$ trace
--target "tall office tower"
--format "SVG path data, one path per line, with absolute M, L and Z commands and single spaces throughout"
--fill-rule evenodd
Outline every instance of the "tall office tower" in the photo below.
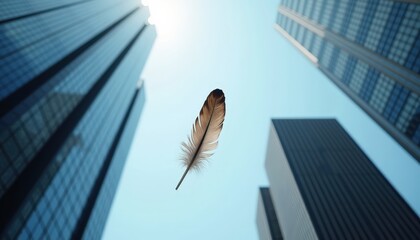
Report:
M 413 1 L 374 0 L 370 1 L 358 0 L 353 1 L 333 0 L 312 1 L 306 0 L 283 0 L 279 7 L 275 28 L 300 51 L 333 82 L 381 126 L 415 158 L 420 162 L 420 23 L 420 3 Z
M 268 239 L 273 240 L 281 240 L 283 239 L 282 235 L 274 207 L 271 196 L 269 188 L 265 187 L 261 187 L 259 190 L 259 194 L 257 212 L 257 224 L 259 232 L 259 239 L 262 240 Z
M 113 0 L 93 1 L 65 0 L 60 1 L 50 0 L 18 1 L 6 0 L 0 2 L 0 239 L 95 239 L 100 238 L 145 99 L 144 88 L 138 81 L 141 72 L 156 36 L 155 28 L 147 24 L 148 8 L 139 5 L 139 0 L 130 1 Z
M 257 221 L 264 218 L 273 219 L 269 214 L 276 214 L 283 239 L 417 239 L 420 235 L 420 219 L 356 144 L 335 119 L 289 119 L 287 120 L 273 120 L 270 132 L 265 165 L 270 185 L 271 200 L 274 207 L 270 207 L 270 200 L 263 201 L 266 211 L 258 211 Z M 258 224 L 260 235 L 268 232 L 267 224 Z M 260 198 L 270 198 L 270 194 L 264 194 L 262 190 Z M 270 236 L 264 239 L 278 239 Z M 266 217 L 260 214 L 266 212 Z

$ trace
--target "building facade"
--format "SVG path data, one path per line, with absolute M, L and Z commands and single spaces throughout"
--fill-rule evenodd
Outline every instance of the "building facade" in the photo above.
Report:
M 283 239 L 280 227 L 272 200 L 270 190 L 268 187 L 261 187 L 259 190 L 258 202 L 257 211 L 257 224 L 259 235 L 259 240 L 281 240 Z
M 54 1 L 0 1 L 0 239 L 66 239 L 73 238 L 97 239 L 101 236 L 117 186 L 145 100 L 144 86 L 138 80 L 156 36 L 155 28 L 147 23 L 149 11 L 137 1 L 106 0 L 102 1 L 78 1 L 74 0 Z
M 261 228 L 260 219 L 273 219 L 266 212 L 277 215 L 279 228 L 284 239 L 417 239 L 420 234 L 420 219 L 392 186 L 356 144 L 335 119 L 289 119 L 287 120 L 273 120 L 271 126 L 265 165 L 269 181 L 273 211 L 257 211 L 257 224 L 260 233 L 268 231 Z M 269 201 L 264 201 L 265 209 L 270 209 Z M 269 235 L 266 239 L 278 239 Z
M 419 19 L 420 13 L 420 4 L 415 1 L 393 1 L 389 0 L 355 1 L 342 1 L 324 0 L 320 1 L 298 0 L 282 0 L 279 8 L 275 28 L 345 93 L 369 115 L 413 156 L 420 162 L 420 28 Z

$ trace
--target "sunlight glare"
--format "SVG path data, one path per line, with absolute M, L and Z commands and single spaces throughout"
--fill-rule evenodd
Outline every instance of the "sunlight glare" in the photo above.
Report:
M 148 20 L 148 23 L 156 26 L 158 37 L 160 41 L 168 42 L 175 41 L 179 36 L 183 27 L 185 18 L 182 9 L 178 0 L 141 0 L 142 5 L 149 7 L 149 10 L 151 15 Z

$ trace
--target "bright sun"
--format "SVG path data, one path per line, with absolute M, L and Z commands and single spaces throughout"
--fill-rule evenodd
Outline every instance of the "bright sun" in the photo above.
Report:
M 161 41 L 168 42 L 176 40 L 180 33 L 180 30 L 183 28 L 184 16 L 183 12 L 178 0 L 142 0 L 142 5 L 149 7 L 150 13 L 149 23 L 155 25 L 157 30 L 158 35 L 158 39 Z

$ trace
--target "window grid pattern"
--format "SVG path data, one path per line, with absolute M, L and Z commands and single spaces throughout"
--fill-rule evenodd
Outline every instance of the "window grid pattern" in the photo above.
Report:
M 295 1 L 285 0 L 286 1 L 282 1 L 281 5 L 283 5 L 290 9 L 296 9 L 293 4 L 297 4 L 298 2 L 299 1 Z
M 419 219 L 386 179 L 349 136 L 336 120 L 330 119 L 290 119 L 286 120 L 272 120 L 280 143 L 270 142 L 268 152 L 274 152 L 272 146 L 278 146 L 284 149 L 284 155 L 277 154 L 267 160 L 266 164 L 272 192 L 288 189 L 277 182 L 286 182 L 285 174 L 280 174 L 277 162 L 288 162 L 292 175 L 296 182 L 294 185 L 299 191 L 317 235 L 317 239 L 415 239 L 420 233 L 420 223 Z M 277 209 L 287 209 L 277 213 L 284 230 L 289 230 L 283 227 L 282 220 L 287 217 L 293 219 L 293 215 L 286 215 L 289 205 L 284 201 L 276 201 L 275 197 L 285 195 L 278 192 L 273 198 Z M 278 175 L 282 176 L 279 181 L 273 181 Z M 300 228 L 291 229 L 295 232 L 299 232 Z M 306 239 L 301 237 L 296 239 Z
M 345 85 L 349 85 L 350 82 L 352 78 L 354 71 L 355 68 L 358 62 L 358 60 L 354 57 L 350 55 L 349 55 L 346 66 L 345 67 L 343 78 L 341 80 Z
M 419 21 L 420 17 L 420 10 L 416 10 L 416 6 L 416 5 L 409 5 L 401 24 L 398 29 L 394 40 L 392 45 L 389 51 L 388 58 L 402 65 L 404 65 L 406 61 L 408 55 L 418 34 L 420 29 L 420 25 Z M 420 8 L 418 4 L 417 8 Z
M 305 46 L 305 43 L 303 42 L 309 42 L 310 40 L 310 36 L 309 38 L 310 33 L 306 28 L 302 27 L 301 29 L 302 33 L 301 41 L 300 43 Z
M 375 110 L 379 113 L 382 113 L 385 107 L 387 100 L 388 99 L 395 84 L 395 82 L 385 75 L 381 74 L 373 91 L 372 96 L 369 102 L 369 105 Z
M 363 80 L 365 79 L 369 67 L 370 66 L 365 63 L 360 61 L 358 61 L 355 67 L 354 71 L 350 80 L 349 87 L 351 90 L 357 94 L 359 94 L 361 88 L 363 84 Z
M 387 56 L 389 52 L 396 35 L 404 17 L 408 5 L 400 3 L 394 2 L 390 13 L 387 20 L 384 30 L 380 39 L 377 47 L 376 52 L 384 56 Z
M 114 154 L 112 162 L 113 166 L 110 166 L 110 171 L 107 175 L 98 197 L 95 203 L 95 205 L 84 234 L 83 239 L 98 239 L 102 237 L 97 234 L 103 231 L 106 221 L 106 217 L 111 206 L 111 202 L 117 187 L 119 177 L 121 174 L 124 163 L 129 151 L 131 143 L 131 140 L 134 136 L 135 131 L 134 130 L 137 124 L 145 99 L 144 90 L 143 86 L 139 91 L 135 105 L 134 105 L 130 114 L 130 118 L 126 124 L 126 129 L 120 139 L 117 150 Z M 131 78 L 135 79 L 139 78 L 137 72 L 142 69 L 146 61 L 148 52 L 151 48 L 145 49 L 145 46 L 151 46 L 155 35 L 150 29 L 146 29 L 141 38 L 138 44 L 143 47 L 142 52 L 134 55 L 141 58 L 135 61 L 136 63 L 134 66 L 135 70 Z
M 362 45 L 372 51 L 415 72 L 420 73 L 420 15 L 420 5 L 391 1 L 380 0 L 364 1 L 308 1 L 297 1 L 287 0 L 282 2 L 281 6 L 285 7 L 333 32 L 342 36 L 349 40 Z M 318 59 L 319 63 L 346 85 L 374 110 L 382 115 L 385 119 L 417 144 L 418 144 L 418 123 L 414 124 L 419 117 L 417 106 L 418 99 L 417 95 L 353 56 L 349 53 L 345 53 L 306 29 L 303 35 L 296 34 L 295 29 L 300 29 L 298 24 L 284 16 L 283 20 L 291 29 L 284 28 L 289 33 Z
M 334 46 L 333 51 L 330 62 L 328 66 L 329 70 L 331 71 L 335 71 L 335 70 L 337 63 L 338 58 L 340 53 L 340 49 Z
M 303 200 L 297 187 L 296 182 L 289 165 L 286 159 L 274 126 L 275 122 L 273 120 L 273 124 L 270 130 L 269 142 L 269 146 L 267 149 L 266 168 L 272 191 L 272 198 L 277 214 L 278 219 L 284 239 L 317 239 L 314 227 L 311 223 L 310 217 L 305 209 Z M 278 159 L 277 156 L 283 156 Z M 288 194 L 283 194 L 284 192 L 288 192 Z
M 142 42 L 138 41 L 128 55 L 114 73 L 73 132 L 73 136 L 68 139 L 59 152 L 41 179 L 34 188 L 22 209 L 26 208 L 30 209 L 30 213 L 24 217 L 23 209 L 15 219 L 22 230 L 18 239 L 23 239 L 25 235 L 36 239 L 39 230 L 44 237 L 52 239 L 69 239 L 86 201 L 100 168 L 111 144 L 134 92 L 135 83 L 138 77 L 138 71 L 132 71 L 144 67 L 139 62 L 139 56 L 145 55 Z M 138 27 L 137 22 L 132 22 L 131 27 Z M 12 238 L 17 232 L 9 232 Z M 98 119 L 106 119 L 106 121 L 95 121 Z M 45 206 L 50 206 L 45 211 Z
M 283 18 L 282 18 L 284 22 L 284 28 L 287 29 L 288 32 L 290 32 L 290 26 L 292 23 L 292 21 L 288 18 L 287 18 L 282 15 Z
M 383 115 L 390 123 L 394 124 L 398 117 L 403 107 L 410 92 L 405 88 L 398 84 L 395 84 L 384 110 Z
M 330 66 L 333 53 L 334 49 L 334 45 L 327 41 L 323 41 L 323 44 L 321 44 L 325 47 L 323 47 L 319 56 L 320 63 L 328 68 Z
M 115 194 L 120 177 L 129 151 L 134 133 L 133 129 L 136 127 L 141 110 L 142 110 L 145 99 L 144 92 L 144 87 L 140 91 L 132 111 L 130 114 L 130 118 L 127 124 L 118 146 L 118 148 L 114 155 L 110 168 L 100 192 L 100 193 L 96 202 L 86 229 L 83 239 L 99 239 L 102 237 L 97 234 L 103 232 L 108 213 L 110 209 L 113 197 Z
M 310 9 L 308 11 L 308 15 L 304 15 L 307 17 L 305 18 L 311 19 L 314 14 L 315 9 L 316 1 L 313 1 L 307 0 L 311 3 L 307 4 L 307 8 L 309 7 Z
M 119 165 L 114 165 L 110 168 L 111 172 L 107 176 L 98 199 L 96 203 L 85 234 L 83 239 L 100 239 L 100 235 L 97 234 L 102 232 L 104 226 L 103 221 L 107 219 L 107 216 L 115 193 L 113 190 L 117 188 L 118 180 L 120 177 L 119 173 L 122 169 L 124 162 L 122 159 L 113 159 L 119 161 L 113 161 L 112 164 L 117 163 Z
M 419 74 L 420 74 L 420 31 L 418 31 L 417 36 L 415 42 L 410 50 L 405 63 L 404 66 L 410 69 Z M 417 28 L 420 29 L 420 26 Z M 420 23 L 417 24 L 420 25 Z
M 335 18 L 333 19 L 331 19 L 331 23 L 329 24 L 330 28 L 331 31 L 335 33 L 339 33 L 344 20 L 344 18 L 346 14 L 346 10 L 347 2 L 345 1 L 340 1 L 338 4 L 337 8 L 335 9 L 336 11 Z
M 90 124 L 84 126 L 82 121 L 81 126 L 76 134 L 80 136 L 83 146 L 75 145 L 71 142 L 67 142 L 64 146 L 64 150 L 59 153 L 57 158 L 63 158 L 64 163 L 54 175 L 52 182 L 45 195 L 40 201 L 57 202 L 59 203 L 53 208 L 52 217 L 47 225 L 41 225 L 43 215 L 37 215 L 37 209 L 32 213 L 23 229 L 22 234 L 25 232 L 35 238 L 33 229 L 44 229 L 44 236 L 54 239 L 70 239 L 71 230 L 75 227 L 77 218 L 80 214 L 96 176 L 106 153 L 106 150 L 113 138 L 110 128 L 107 124 L 111 123 L 115 124 L 114 129 L 119 124 L 109 117 L 122 117 L 120 112 L 118 116 L 111 111 L 115 106 L 107 110 L 111 106 L 104 104 L 101 106 L 94 106 L 98 108 L 88 113 L 85 117 L 90 120 Z M 101 129 L 96 126 L 92 126 L 92 121 L 91 117 L 103 117 L 99 119 L 108 119 L 99 125 Z M 50 230 L 54 229 L 60 235 L 47 235 Z M 31 221 L 33 218 L 36 225 L 32 228 Z M 72 191 L 60 191 L 60 189 L 72 189 Z M 67 148 L 74 147 L 69 154 Z M 121 96 L 123 101 L 129 94 L 125 96 Z M 63 178 L 68 178 L 67 185 Z M 105 116 L 104 112 L 110 114 Z M 74 195 L 73 200 L 70 195 Z M 48 194 L 49 189 L 52 193 Z M 97 139 L 94 138 L 97 133 Z M 96 154 L 94 157 L 90 154 Z M 103 111 L 103 113 L 97 112 L 98 111 Z M 38 208 L 39 205 L 33 206 Z M 83 182 L 82 186 L 79 182 Z M 72 220 L 71 216 L 74 216 Z
M 62 71 L 54 77 L 27 99 L 22 104 L 19 108 L 27 109 L 25 113 L 19 116 L 19 109 L 10 112 L 2 121 L 0 142 L 3 147 L 0 151 L 7 157 L 0 159 L 0 162 L 5 166 L 0 173 L 0 195 L 1 197 L 11 184 L 59 125 L 77 104 L 81 98 L 90 88 L 125 45 L 120 43 L 128 41 L 128 37 L 135 34 L 132 29 L 132 25 L 141 22 L 140 13 L 130 17 L 128 22 L 123 22 L 121 26 L 110 33 L 94 46 L 86 51 L 80 58 L 70 64 Z M 43 96 L 37 103 L 32 103 L 39 96 Z M 84 82 L 79 80 L 84 78 Z
M 299 11 L 299 12 L 303 12 L 303 15 L 307 18 L 309 18 L 311 16 L 311 12 L 312 12 L 317 1 L 313 1 L 307 0 L 308 1 L 304 1 L 304 9 L 303 11 Z
M 333 11 L 336 4 L 337 3 L 326 3 L 326 1 L 325 1 L 322 7 L 324 9 L 320 17 L 319 24 L 326 28 L 328 27 L 329 23 L 334 16 L 334 12 Z M 317 0 L 316 2 L 318 2 Z M 300 12 L 302 12 L 301 10 Z
M 345 9 L 346 9 L 342 24 L 341 23 L 340 29 L 338 33 L 343 36 L 345 36 L 345 32 L 346 33 L 349 26 L 351 20 L 351 16 L 354 9 L 354 7 L 356 3 L 356 1 L 348 1 L 346 6 Z
M 125 14 L 134 8 L 135 2 L 127 2 L 118 6 L 118 8 L 112 8 L 112 11 L 106 11 L 98 15 L 94 18 L 90 18 L 81 24 L 70 27 L 56 35 L 50 37 L 34 43 L 7 57 L 2 59 L 2 63 L 0 66 L 0 79 L 3 79 L 0 83 L 0 100 L 7 96 L 55 63 L 64 57 L 72 51 L 87 41 L 106 27 L 110 25 Z
M 286 29 L 286 23 L 288 19 L 283 15 L 282 14 L 278 14 L 276 20 L 276 22 L 281 28 Z
M 380 75 L 380 72 L 377 70 L 371 67 L 369 67 L 368 71 L 364 80 L 363 83 L 362 87 L 359 93 L 360 98 L 364 100 L 365 102 L 369 102 L 378 79 Z
M 420 103 L 420 99 L 418 95 L 414 93 L 410 93 L 410 94 L 398 118 L 396 123 L 396 127 L 401 131 L 403 132 L 407 132 L 407 129 L 411 120 L 413 119 L 416 113 L 419 114 L 420 112 L 415 112 L 419 109 Z
M 314 6 L 314 10 L 312 15 L 311 18 L 312 19 L 318 22 L 317 20 L 322 16 L 322 12 L 324 8 L 323 3 L 325 2 L 322 0 L 320 1 L 316 1 L 315 5 Z M 293 10 L 295 10 L 294 8 Z
M 305 28 L 301 26 L 298 29 L 298 33 L 297 38 L 300 43 L 302 43 L 304 41 L 305 37 L 305 33 L 307 32 Z
M 360 44 L 372 51 L 377 53 L 390 60 L 405 66 L 416 72 L 420 72 L 420 61 L 415 41 L 418 40 L 420 46 L 420 41 L 418 37 L 420 29 L 420 24 L 418 20 L 420 16 L 420 5 L 383 0 L 363 1 L 327 1 L 314 1 L 310 4 L 305 1 L 283 1 L 281 5 L 341 36 L 349 40 Z
M 382 115 L 401 132 L 414 141 L 415 137 L 406 132 L 409 125 L 417 115 L 420 115 L 418 106 L 420 106 L 420 99 L 417 94 L 411 93 L 406 89 L 396 83 L 391 79 L 365 64 L 355 64 L 357 66 L 353 72 L 352 82 L 348 86 L 375 110 Z M 334 69 L 330 69 L 333 74 L 337 76 L 336 70 L 340 65 L 338 62 Z M 361 81 L 363 74 L 366 78 Z
M 2 24 L 0 26 L 0 59 L 33 43 L 57 34 L 57 36 L 61 32 L 72 26 L 84 23 L 87 19 L 96 17 L 96 15 L 114 5 L 116 4 L 110 1 L 106 1 L 99 4 L 96 2 L 86 2 L 85 4 L 70 6 L 70 7 L 27 18 Z M 50 20 L 54 18 L 54 22 Z
M 324 42 L 318 35 L 314 35 L 313 42 L 313 43 L 310 49 L 309 49 L 312 54 L 317 57 L 319 57 L 319 55 L 321 51 L 322 43 Z
M 348 65 L 347 64 L 349 60 L 349 55 L 347 52 L 343 51 L 340 50 L 338 54 L 338 55 L 335 67 L 332 69 L 335 76 L 336 75 L 339 79 L 343 79 L 345 71 Z
M 304 1 L 298 1 L 297 4 L 296 8 L 298 12 L 299 10 L 299 12 L 303 11 L 304 5 L 306 1 L 307 0 L 302 0 Z
M 59 7 L 68 4 L 72 4 L 81 0 L 64 0 L 60 1 L 50 0 L 25 1 L 2 0 L 0 3 L 0 20 L 3 20 L 21 16 L 35 12 L 42 11 L 53 8 Z
M 304 45 L 305 49 L 309 49 L 308 50 L 311 48 L 311 44 L 313 43 L 314 34 L 306 29 L 304 29 L 305 33 L 303 40 L 303 47 Z
M 321 39 L 321 43 L 320 52 L 318 56 L 317 56 L 320 62 L 322 61 L 327 63 L 326 58 L 328 58 L 330 54 L 329 53 L 333 54 L 331 49 L 326 49 L 326 47 L 329 43 L 329 42 L 322 40 Z M 328 53 L 326 57 L 324 57 L 324 55 L 327 50 Z M 328 66 L 327 64 L 326 66 Z
M 307 30 L 309 38 L 310 38 L 310 41 L 307 48 L 306 49 L 310 52 L 315 56 L 317 56 L 312 52 L 314 51 L 315 43 L 317 35 Z
M 355 2 L 354 8 L 348 21 L 349 22 L 348 26 L 345 31 L 345 37 L 351 40 L 351 41 L 355 41 L 356 39 L 357 34 L 362 24 L 362 20 L 365 14 L 365 11 L 367 7 L 367 1 L 353 1 L 351 2 Z
M 299 24 L 295 23 L 296 22 L 291 21 L 290 30 L 290 32 L 293 38 L 296 39 L 297 33 L 298 28 L 300 27 Z
M 319 23 L 327 29 L 332 30 L 332 27 L 335 22 L 335 18 L 336 20 L 338 17 L 337 13 L 339 9 L 339 3 L 340 5 L 341 1 L 335 1 L 332 3 L 327 5 L 331 6 L 331 11 L 329 15 L 330 15 L 329 17 L 325 16 L 328 20 L 324 20 L 326 21 Z
M 365 6 L 364 13 L 361 17 L 362 19 L 356 35 L 355 41 L 358 43 L 362 45 L 364 44 L 369 33 L 368 31 L 372 24 L 373 19 L 374 21 L 375 14 L 377 10 L 378 5 L 378 1 L 368 1 Z M 358 11 L 360 12 L 360 8 Z
M 376 51 L 377 46 L 384 31 L 385 26 L 387 22 L 387 20 L 392 8 L 392 3 L 393 2 L 389 1 L 381 4 L 377 6 L 377 10 L 372 21 L 372 23 L 369 28 L 364 45 L 367 48 L 373 51 Z

